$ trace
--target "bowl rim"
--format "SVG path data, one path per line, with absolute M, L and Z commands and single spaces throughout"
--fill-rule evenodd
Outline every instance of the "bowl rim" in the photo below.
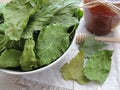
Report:
M 63 57 L 65 57 L 65 55 L 69 52 L 73 45 L 75 41 L 78 27 L 77 28 L 75 31 L 75 33 L 72 41 L 70 45 L 66 51 L 63 53 L 65 54 L 63 54 L 57 59 L 53 62 L 48 65 L 41 68 L 39 68 L 35 70 L 24 72 L 16 71 L 4 69 L 0 69 L 0 71 L 4 72 L 8 74 L 21 75 L 33 74 L 36 73 L 41 72 L 48 69 L 53 66 L 55 65 L 62 60 Z

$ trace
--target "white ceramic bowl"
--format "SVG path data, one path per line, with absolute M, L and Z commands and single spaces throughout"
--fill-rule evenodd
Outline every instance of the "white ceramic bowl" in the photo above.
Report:
M 31 71 L 26 72 L 16 71 L 5 69 L 0 69 L 2 71 L 9 74 L 22 75 L 27 74 L 31 74 L 40 72 L 45 70 L 57 64 L 59 64 L 59 63 L 62 59 L 62 58 L 66 56 L 66 54 L 70 51 L 72 47 L 75 42 L 76 35 L 76 31 L 75 34 L 71 43 L 69 47 L 64 54 L 55 61 L 48 65 L 38 69 Z

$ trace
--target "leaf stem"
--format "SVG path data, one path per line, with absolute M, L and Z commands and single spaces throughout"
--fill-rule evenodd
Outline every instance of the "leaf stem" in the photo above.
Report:
M 73 90 L 75 90 L 75 85 L 74 87 L 75 83 L 74 85 L 75 81 L 73 79 Z
M 72 31 L 71 31 L 69 35 L 70 35 L 75 31 L 77 24 L 75 24 Z
M 96 90 L 98 90 L 98 88 L 99 82 L 97 80 L 97 85 Z

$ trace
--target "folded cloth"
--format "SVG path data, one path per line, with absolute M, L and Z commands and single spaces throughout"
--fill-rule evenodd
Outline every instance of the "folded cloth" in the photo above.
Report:
M 0 71 L 0 90 L 26 90 L 26 86 L 21 85 L 17 84 L 19 78 L 22 78 L 19 76 L 15 75 L 11 75 L 4 73 Z
M 110 73 L 107 79 L 103 85 L 98 85 L 94 82 L 92 82 L 86 85 L 80 85 L 73 81 L 67 81 L 63 79 L 60 72 L 60 68 L 67 62 L 68 62 L 77 54 L 79 50 L 78 49 L 78 44 L 77 46 L 75 42 L 74 42 L 71 49 L 59 64 L 57 64 L 54 66 L 42 72 L 36 73 L 38 74 L 28 75 L 23 75 L 22 77 L 30 80 L 51 85 L 62 87 L 75 90 L 120 90 L 120 85 L 119 87 L 120 80 L 120 76 L 119 78 L 120 74 L 120 44 L 118 43 L 113 43 L 109 42 L 108 44 L 110 45 L 106 48 L 113 50 L 114 50 L 114 52 L 112 58 L 112 64 Z M 83 32 L 89 34 L 90 34 L 86 29 L 84 23 L 84 18 L 82 18 L 78 27 L 77 32 L 76 30 L 76 35 L 81 32 Z M 120 37 L 120 26 L 119 26 L 113 31 L 115 32 L 112 32 L 108 35 L 105 36 L 116 37 Z

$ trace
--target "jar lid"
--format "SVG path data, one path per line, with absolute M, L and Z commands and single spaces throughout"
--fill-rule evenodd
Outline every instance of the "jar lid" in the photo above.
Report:
M 116 2 L 120 0 L 104 0 L 107 1 Z
M 95 0 L 88 2 L 82 5 L 84 6 L 81 7 L 85 8 L 83 7 L 91 8 L 96 6 L 100 4 L 102 4 L 108 7 L 112 10 L 117 14 L 120 16 L 120 0 Z

